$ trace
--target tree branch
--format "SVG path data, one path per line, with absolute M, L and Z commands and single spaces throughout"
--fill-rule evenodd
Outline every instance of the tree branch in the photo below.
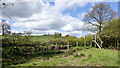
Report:
M 98 23 L 99 21 L 96 17 L 93 17 Z
M 95 26 L 99 26 L 96 24 L 94 24 L 90 22 L 88 23 L 91 24 Z

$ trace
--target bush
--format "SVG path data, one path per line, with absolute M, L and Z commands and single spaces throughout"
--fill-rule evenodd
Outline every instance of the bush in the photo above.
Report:
M 77 50 L 82 50 L 82 48 L 78 47 Z
M 89 49 L 91 47 L 89 46 L 85 46 L 85 49 Z
M 80 56 L 81 57 L 85 57 L 85 54 L 81 53 Z
M 75 54 L 74 57 L 80 57 L 76 52 L 76 56 Z
M 77 51 L 75 50 L 71 51 L 73 52 Z
M 81 53 L 79 56 L 76 52 L 76 56 L 75 54 L 74 57 L 85 57 L 85 54 Z
M 91 58 L 92 56 L 93 55 L 88 55 L 88 58 Z
M 69 52 L 69 55 L 73 55 L 73 52 Z

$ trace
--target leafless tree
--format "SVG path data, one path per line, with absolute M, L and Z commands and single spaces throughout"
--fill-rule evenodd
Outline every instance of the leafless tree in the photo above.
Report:
M 92 26 L 96 26 L 97 27 L 99 32 L 97 33 L 100 33 L 102 29 L 103 25 L 103 23 L 108 22 L 110 22 L 117 14 L 117 12 L 113 11 L 109 5 L 110 4 L 106 4 L 102 2 L 103 3 L 97 4 L 94 5 L 96 6 L 93 6 L 91 11 L 87 13 L 83 19 L 84 22 L 87 23 L 91 24 Z M 96 24 L 92 22 L 98 22 Z
M 10 30 L 10 25 L 5 21 L 7 20 L 2 20 L 0 24 L 2 32 L 2 34 L 3 36 L 8 35 L 10 35 L 11 31 Z
M 10 30 L 10 25 L 5 21 L 7 20 L 2 20 L 0 23 L 0 27 L 2 31 L 2 35 L 5 36 L 6 35 L 10 35 L 11 31 Z M 13 3 L 11 4 L 1 3 L 0 6 L 0 11 L 2 14 L 6 14 L 5 13 L 1 11 L 3 10 L 10 5 L 15 5 Z M 11 21 L 12 18 L 9 16 L 8 17 Z

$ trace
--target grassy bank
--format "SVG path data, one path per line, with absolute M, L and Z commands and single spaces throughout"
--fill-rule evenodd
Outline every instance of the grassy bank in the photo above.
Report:
M 34 58 L 23 64 L 13 65 L 11 66 L 116 66 L 120 65 L 118 63 L 118 51 L 116 50 L 106 50 L 95 48 L 92 48 L 88 49 L 81 49 L 83 50 L 78 49 L 78 50 L 74 52 L 69 54 L 69 55 L 64 54 L 66 53 L 62 54 L 59 54 L 52 56 L 48 58 L 47 59 L 42 57 L 38 57 Z

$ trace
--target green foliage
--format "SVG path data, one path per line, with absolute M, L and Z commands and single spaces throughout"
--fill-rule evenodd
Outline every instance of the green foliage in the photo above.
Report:
M 69 35 L 64 36 L 67 37 L 69 37 Z
M 73 52 L 69 52 L 69 55 L 73 55 Z
M 92 58 L 92 55 L 88 55 L 88 58 Z
M 79 43 L 80 46 L 84 46 L 85 38 L 82 37 L 78 39 Z
M 80 47 L 78 47 L 77 50 L 82 50 L 82 48 Z
M 119 32 L 118 25 L 119 27 L 118 23 L 118 19 L 114 19 L 110 22 L 105 23 L 104 27 L 102 31 L 101 35 L 114 38 L 118 38 L 118 30 Z
M 110 22 L 108 22 L 104 24 L 104 27 L 102 31 L 99 35 L 103 41 L 103 47 L 109 47 L 116 48 L 117 50 L 118 42 L 118 33 L 119 35 L 118 30 L 119 32 L 118 25 L 118 19 L 114 19 Z
M 33 63 L 33 65 L 38 65 L 35 63 Z
M 83 47 L 86 49 L 90 49 L 92 47 L 88 46 Z
M 55 38 L 59 38 L 63 35 L 60 33 L 59 33 L 55 32 L 54 35 Z
M 25 62 L 27 59 L 27 55 L 30 55 L 34 53 L 35 52 L 35 48 L 36 47 L 32 46 L 36 44 L 31 42 L 33 41 L 31 41 L 29 36 L 22 36 L 19 34 L 13 34 L 15 35 L 8 36 L 4 36 L 4 38 L 2 40 L 2 46 L 3 44 L 2 50 L 3 62 L 3 66 L 6 65 L 11 64 L 15 64 Z M 10 62 L 12 63 L 9 63 Z
M 74 53 L 76 50 L 73 50 Z
M 80 56 L 81 57 L 85 57 L 85 54 L 81 53 Z
M 91 35 L 87 35 L 84 39 L 83 37 L 79 38 L 68 36 L 70 37 L 63 37 L 54 39 L 56 38 L 52 36 L 31 36 L 27 35 L 23 36 L 20 34 L 12 34 L 14 35 L 2 37 L 3 45 L 3 53 L 2 51 L 3 57 L 3 65 L 9 65 L 14 64 L 23 63 L 32 58 L 38 56 L 43 56 L 48 58 L 45 58 L 45 60 L 54 55 L 57 54 L 63 53 L 63 52 L 59 50 L 66 49 L 67 49 L 68 43 L 69 41 L 70 51 L 71 52 L 67 52 L 65 55 L 64 53 L 64 57 L 66 57 L 70 55 L 73 55 L 73 52 L 75 52 L 79 50 L 91 49 L 90 48 L 90 42 L 92 42 L 93 36 Z M 84 52 L 82 55 L 82 53 L 79 55 L 76 54 L 75 57 L 85 57 L 85 56 Z M 85 43 L 83 42 L 87 42 L 87 44 L 88 45 L 84 46 Z M 55 50 L 56 46 L 58 51 Z M 77 45 L 77 41 L 78 43 L 78 47 L 76 47 Z M 36 39 L 37 37 L 37 41 Z
M 77 53 L 73 56 L 76 57 L 80 57 Z
M 81 53 L 79 56 L 77 53 L 73 56 L 76 57 L 85 57 L 85 54 Z

